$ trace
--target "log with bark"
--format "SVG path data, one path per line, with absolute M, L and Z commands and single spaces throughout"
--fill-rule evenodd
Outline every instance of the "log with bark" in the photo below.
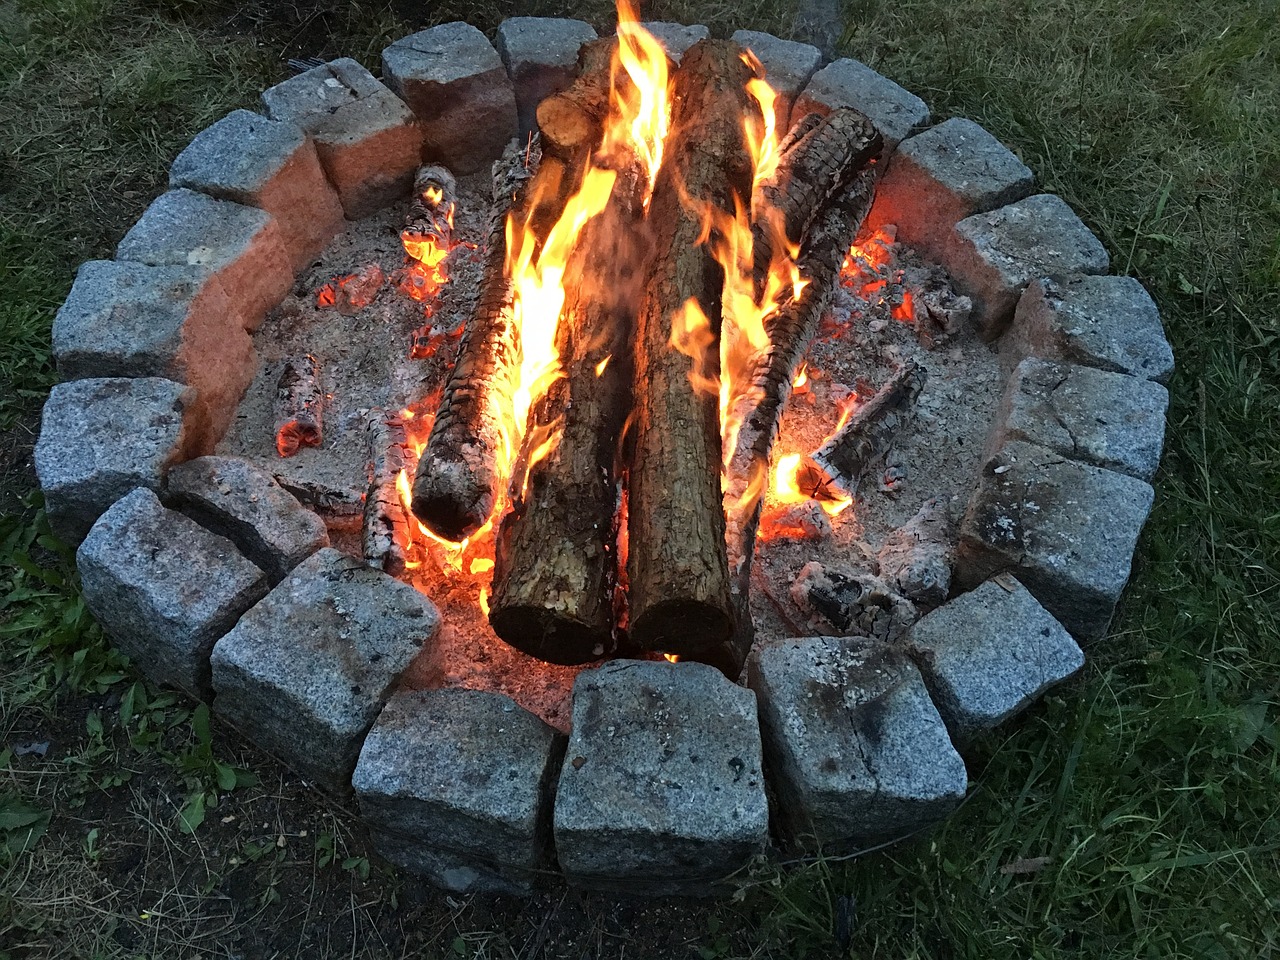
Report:
M 800 271 L 809 281 L 800 298 L 787 301 L 767 323 L 770 346 L 758 360 L 751 390 L 736 403 L 733 415 L 741 425 L 726 469 L 725 502 L 732 599 L 735 615 L 735 632 L 726 655 L 741 668 L 755 638 L 749 608 L 751 566 L 773 447 L 796 374 L 836 288 L 843 258 L 871 207 L 878 167 L 866 164 L 832 200 L 806 237 L 799 263 Z
M 369 446 L 369 483 L 364 504 L 362 531 L 362 551 L 367 565 L 397 577 L 404 572 L 410 546 L 408 521 L 397 487 L 398 476 L 406 465 L 408 445 L 404 420 L 396 416 L 389 416 L 379 407 L 369 413 L 366 427 Z
M 277 384 L 275 431 L 277 453 L 282 457 L 294 456 L 303 446 L 320 447 L 323 441 L 323 419 L 324 399 L 320 362 L 314 355 L 306 354 L 287 358 Z
M 756 187 L 752 199 L 753 249 L 755 279 L 759 293 L 774 256 L 784 253 L 776 248 L 783 241 L 793 249 L 798 249 L 816 221 L 831 201 L 857 173 L 881 155 L 883 139 L 865 116 L 853 109 L 843 108 L 824 116 L 809 114 L 800 120 L 780 145 L 781 156 L 776 172 Z
M 718 358 L 713 349 L 700 365 L 672 347 L 673 322 L 692 302 L 710 322 L 712 336 L 719 332 L 724 274 L 705 242 L 704 216 L 690 206 L 705 205 L 732 219 L 736 203 L 749 203 L 753 171 L 741 120 L 752 107 L 743 86 L 752 73 L 732 42 L 703 41 L 688 50 L 673 78 L 674 104 L 664 163 L 657 177 L 648 216 L 655 251 L 638 313 L 635 343 L 634 448 L 630 459 L 628 504 L 630 637 L 644 648 L 709 662 L 729 672 L 733 616 L 730 595 L 720 477 L 721 451 L 718 396 L 690 382 L 696 367 L 704 377 L 718 379 Z
M 796 478 L 800 490 L 814 494 L 831 489 L 852 497 L 865 472 L 875 461 L 884 456 L 913 415 L 916 402 L 927 378 L 926 370 L 913 360 L 907 360 L 871 399 L 857 409 L 841 429 L 802 461 Z
M 494 206 L 489 219 L 485 254 L 476 306 L 465 331 L 426 446 L 416 468 L 411 506 L 418 519 L 437 535 L 455 542 L 470 536 L 486 522 L 495 507 L 500 482 L 498 456 L 504 445 L 521 359 L 520 337 L 513 315 L 513 292 L 510 278 L 505 274 L 507 213 L 518 216 L 540 154 L 536 142 L 528 148 L 512 145 L 492 169 Z
M 550 430 L 559 429 L 559 440 L 545 458 L 513 476 L 512 509 L 504 516 L 497 539 L 489 621 L 500 638 L 530 654 L 555 663 L 579 663 L 613 654 L 617 643 L 612 603 L 617 574 L 615 549 L 618 482 L 615 464 L 619 438 L 630 405 L 631 369 L 629 360 L 635 296 L 647 260 L 636 226 L 642 216 L 646 179 L 637 164 L 619 176 L 605 211 L 586 222 L 565 273 L 566 298 L 557 329 L 556 345 L 565 372 L 531 408 L 526 442 L 535 443 Z

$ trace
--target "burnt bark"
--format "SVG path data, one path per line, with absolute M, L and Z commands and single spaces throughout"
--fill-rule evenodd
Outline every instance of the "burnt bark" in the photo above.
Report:
M 369 483 L 364 504 L 362 528 L 362 552 L 367 564 L 397 577 L 404 572 L 411 543 L 407 517 L 397 489 L 397 478 L 406 465 L 407 439 L 404 421 L 398 417 L 388 417 L 383 410 L 376 408 L 370 412 L 367 423 L 367 435 L 369 446 Z
M 752 197 L 752 209 L 754 270 L 758 289 L 763 282 L 778 246 L 783 241 L 797 249 L 828 204 L 858 172 L 880 156 L 884 141 L 867 118 L 855 110 L 843 108 L 821 117 L 811 114 L 801 118 L 780 146 L 781 157 L 775 174 L 757 186 Z
M 870 400 L 857 409 L 842 428 L 819 448 L 802 461 L 797 480 L 801 490 L 819 492 L 828 488 L 833 488 L 852 497 L 867 467 L 885 454 L 913 414 L 916 401 L 927 379 L 926 370 L 913 360 L 907 360 Z
M 412 245 L 433 243 L 442 256 L 447 253 L 452 245 L 453 215 L 456 202 L 456 182 L 451 172 L 442 166 L 428 165 L 420 168 L 415 177 L 412 202 L 406 216 L 405 225 L 401 232 L 402 241 L 412 254 Z
M 617 639 L 612 604 L 617 575 L 615 546 L 619 483 L 615 466 L 619 437 L 630 405 L 631 377 L 629 350 L 634 319 L 634 292 L 647 259 L 635 227 L 643 215 L 644 176 L 637 166 L 620 176 L 603 212 L 586 223 L 565 273 L 566 298 L 558 325 L 556 344 L 565 374 L 532 406 L 526 438 L 534 444 L 550 429 L 560 429 L 560 440 L 545 458 L 513 476 L 512 509 L 504 516 L 496 541 L 494 574 L 489 619 L 496 633 L 510 644 L 534 656 L 556 663 L 581 663 L 614 653 Z
M 303 446 L 320 447 L 323 441 L 323 417 L 324 399 L 320 361 L 313 355 L 307 354 L 286 359 L 277 387 L 275 431 L 277 452 L 282 457 L 294 456 Z
M 539 155 L 536 141 L 529 149 L 511 147 L 493 167 L 494 206 L 488 224 L 486 249 L 477 303 L 463 336 L 429 439 L 416 468 L 411 506 L 414 514 L 437 535 L 455 542 L 470 536 L 488 520 L 497 502 L 500 452 L 509 441 L 507 431 L 521 359 L 520 336 L 513 317 L 513 292 L 510 278 L 505 274 L 507 214 L 519 217 Z
M 751 74 L 735 44 L 705 40 L 688 50 L 673 78 L 674 104 L 664 163 L 656 182 L 648 215 L 655 250 L 637 320 L 634 416 L 635 444 L 629 467 L 628 571 L 631 639 L 644 648 L 708 662 L 728 671 L 732 618 L 720 478 L 721 444 L 717 395 L 691 383 L 694 361 L 671 347 L 673 321 L 692 299 L 718 335 L 724 275 L 704 241 L 704 214 L 691 206 L 715 207 L 727 218 L 734 216 L 735 202 L 748 203 L 753 173 L 741 119 L 752 106 L 743 86 Z M 718 379 L 718 357 L 713 347 L 698 370 L 703 377 Z
M 787 301 L 767 323 L 770 346 L 758 360 L 751 390 L 737 403 L 734 414 L 741 424 L 726 472 L 725 503 L 732 600 L 735 614 L 735 632 L 726 655 L 741 668 L 755 638 L 749 608 L 751 566 L 773 447 L 797 371 L 836 288 L 841 264 L 873 202 L 877 167 L 865 165 L 834 198 L 811 229 L 799 261 L 800 272 L 810 281 L 799 299 Z

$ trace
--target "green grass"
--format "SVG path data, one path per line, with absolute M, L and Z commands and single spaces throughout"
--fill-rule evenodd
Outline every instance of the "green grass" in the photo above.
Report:
M 1048 190 L 1062 194 L 1109 247 L 1115 271 L 1139 277 L 1159 302 L 1177 359 L 1165 461 L 1121 616 L 1082 674 L 1022 720 L 977 745 L 968 758 L 976 791 L 961 811 L 932 834 L 858 860 L 759 870 L 738 903 L 645 910 L 616 937 L 607 901 L 555 907 L 566 940 L 651 956 L 1063 957 L 1248 958 L 1280 955 L 1280 737 L 1276 725 L 1280 669 L 1280 20 L 1278 3 L 1210 0 L 849 0 L 842 47 L 925 97 L 937 116 L 971 116 L 1016 150 Z M 220 823 L 213 817 L 185 840 L 175 815 L 244 764 L 270 782 L 274 767 L 215 735 L 209 755 L 182 709 L 135 685 L 83 614 L 70 570 L 28 512 L 0 528 L 8 572 L 0 576 L 0 729 L 11 737 L 52 724 L 71 730 L 66 763 L 48 771 L 0 751 L 0 860 L 47 824 L 47 835 L 0 865 L 0 942 L 51 942 L 37 920 L 52 913 L 79 955 L 130 956 L 119 930 L 157 957 L 179 954 L 131 911 L 123 882 L 99 876 L 114 848 L 90 844 L 63 799 L 122 797 L 146 812 L 140 779 L 174 795 L 166 815 L 141 828 L 190 868 L 165 870 L 148 858 L 144 889 L 183 898 L 182 941 L 205 945 L 218 890 L 244 882 L 268 921 L 294 915 L 320 893 L 352 908 L 348 932 L 326 927 L 334 952 L 397 955 L 381 939 L 392 926 L 428 956 L 515 956 L 528 939 L 521 909 L 448 902 L 424 892 L 414 914 L 390 905 L 407 881 L 374 869 L 340 815 L 304 808 L 318 840 L 295 858 L 255 835 L 215 854 L 190 846 Z M 79 261 L 104 255 L 162 185 L 168 162 L 195 131 L 281 75 L 278 56 L 354 54 L 372 65 L 385 42 L 422 24 L 392 8 L 199 4 L 185 0 L 58 0 L 0 6 L 0 431 L 29 432 L 51 378 L 48 326 Z M 786 32 L 789 6 L 688 1 L 646 7 L 646 16 Z M 562 13 L 560 0 L 492 6 L 458 0 L 430 8 L 432 20 L 464 18 L 489 29 L 505 15 Z M 171 738 L 138 739 L 118 711 L 125 690 L 161 707 L 143 712 Z M 98 890 L 103 910 L 72 909 L 56 898 L 60 874 L 66 891 Z M 320 879 L 300 893 L 281 887 L 283 863 L 300 864 Z M 242 814 L 270 792 L 250 787 L 215 800 Z M 595 1 L 574 11 L 605 27 L 608 6 Z M 106 772 L 125 766 L 144 772 L 104 789 Z M 1001 868 L 1031 858 L 1050 858 L 1035 872 L 1015 874 Z M 850 916 L 848 951 L 835 942 L 840 910 Z M 96 736 L 87 717 L 108 718 Z

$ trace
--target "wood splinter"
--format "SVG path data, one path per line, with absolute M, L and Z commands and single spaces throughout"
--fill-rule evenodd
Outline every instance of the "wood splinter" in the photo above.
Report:
M 367 434 L 369 446 L 369 484 L 364 504 L 362 530 L 362 552 L 367 565 L 398 577 L 405 571 L 410 547 L 409 524 L 397 487 L 398 474 L 405 468 L 408 445 L 404 420 L 396 416 L 388 417 L 382 409 L 376 408 L 370 411 L 367 423 Z
M 847 496 L 853 496 L 863 475 L 876 460 L 885 455 L 913 415 L 916 402 L 927 380 L 926 370 L 913 360 L 907 360 L 870 400 L 858 408 L 843 427 L 817 450 L 802 460 L 797 476 L 799 488 L 805 491 L 819 491 L 832 488 Z
M 323 417 L 324 399 L 320 362 L 313 354 L 286 358 L 277 386 L 275 432 L 277 453 L 282 457 L 292 457 L 304 446 L 319 447 L 323 441 Z

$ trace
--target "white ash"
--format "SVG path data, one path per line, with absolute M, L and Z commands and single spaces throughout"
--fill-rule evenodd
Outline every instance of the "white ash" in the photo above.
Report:
M 883 267 L 844 278 L 860 289 L 866 282 L 886 281 L 864 299 L 842 284 L 809 352 L 807 390 L 792 398 L 784 415 L 773 456 L 774 468 L 783 455 L 815 451 L 837 426 L 842 402 L 855 390 L 864 400 L 910 357 L 929 373 L 912 418 L 879 465 L 862 482 L 853 505 L 832 520 L 832 536 L 815 540 L 763 535 L 757 543 L 751 587 L 751 609 L 759 641 L 809 635 L 813 628 L 788 592 L 805 565 L 814 562 L 872 576 L 881 573 L 879 554 L 897 530 L 910 522 L 927 501 L 938 501 L 936 509 L 953 514 L 961 513 L 975 485 L 984 444 L 1004 386 L 996 352 L 981 340 L 960 309 L 956 316 L 965 320 L 945 338 L 932 331 L 927 337 L 919 331 L 920 289 L 928 285 L 939 303 L 954 298 L 943 268 L 923 262 L 913 250 L 892 240 L 892 231 L 881 230 L 878 238 L 859 237 L 860 246 L 880 245 L 890 255 Z M 935 582 L 911 584 L 925 607 L 935 604 L 941 585 Z M 904 302 L 907 291 L 913 294 L 916 322 L 893 319 L 892 310 Z M 781 508 L 772 486 L 764 503 L 766 514 Z M 938 547 L 949 556 L 955 545 L 950 527 Z M 892 586 L 901 589 L 893 571 Z

